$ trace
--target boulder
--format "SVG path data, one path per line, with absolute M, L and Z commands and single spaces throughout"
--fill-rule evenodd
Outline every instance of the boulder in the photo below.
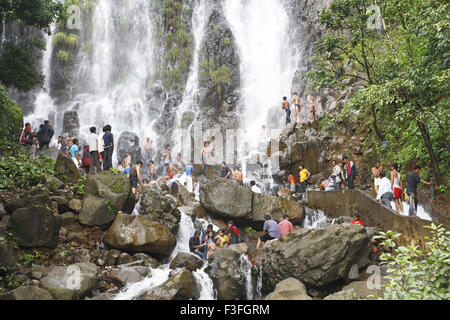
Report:
M 367 300 L 365 299 L 371 300 L 375 300 L 378 298 L 382 297 L 382 286 L 378 289 L 373 288 L 369 289 L 366 281 L 355 281 L 343 287 L 341 291 L 338 292 L 325 297 L 325 300 L 362 300 L 360 299 Z
M 141 281 L 150 273 L 150 269 L 145 267 L 126 267 L 124 268 L 112 269 L 107 271 L 105 275 L 106 278 L 113 281 L 116 284 L 121 287 L 123 287 L 129 284 L 134 283 Z
M 184 205 L 189 203 L 195 201 L 195 196 L 193 196 L 191 192 L 190 194 L 187 189 L 178 181 L 174 181 L 171 186 L 171 194 L 176 198 Z
M 198 299 L 200 296 L 200 292 L 196 280 L 191 271 L 184 269 L 178 269 L 171 272 L 168 280 L 159 286 L 150 290 L 141 296 L 139 300 L 183 300 Z
M 6 205 L 6 210 L 12 214 L 16 210 L 22 208 L 29 208 L 38 205 L 51 208 L 52 204 L 51 205 L 51 200 L 47 190 L 40 188 L 37 188 L 25 193 L 21 196 L 17 196 L 8 201 Z
M 249 248 L 247 243 L 241 242 L 243 243 L 235 244 L 231 245 L 229 248 L 239 254 L 239 255 L 246 254 L 249 252 Z
M 170 265 L 171 270 L 172 269 L 181 268 L 185 268 L 193 272 L 203 267 L 204 263 L 202 259 L 195 255 L 188 253 L 179 253 L 172 261 Z
M 175 235 L 177 234 L 181 218 L 181 214 L 174 199 L 169 194 L 164 194 L 161 190 L 154 186 L 150 186 L 145 188 L 140 201 L 139 213 L 166 227 Z
M 121 253 L 117 259 L 116 264 L 119 265 L 127 264 L 133 261 L 132 256 L 127 253 L 123 252 L 125 253 Z
M 38 287 L 34 286 L 22 286 L 15 289 L 0 296 L 0 300 L 54 300 L 51 294 L 47 291 Z
M 147 216 L 142 216 L 119 214 L 116 218 L 104 237 L 104 243 L 110 247 L 123 251 L 139 253 L 146 253 L 161 257 L 169 257 L 176 245 L 176 239 L 167 227 L 156 222 L 151 218 Z
M 357 264 L 360 268 L 368 264 L 368 257 L 371 251 L 370 241 L 364 229 L 360 225 L 346 224 L 332 225 L 322 229 L 296 229 L 282 241 L 276 241 L 266 244 L 264 248 L 266 254 L 263 266 L 263 278 L 264 288 L 266 292 L 272 291 L 276 284 L 282 280 L 293 277 L 309 287 L 320 288 L 341 280 L 346 280 L 352 266 Z
M 299 281 L 294 278 L 288 278 L 278 283 L 273 292 L 266 296 L 265 300 L 312 300 L 311 296 L 308 296 L 306 287 Z
M 112 249 L 107 252 L 105 257 L 104 260 L 106 266 L 112 266 L 116 265 L 116 262 L 118 258 L 120 255 L 120 251 L 116 250 L 117 249 Z
M 131 132 L 125 131 L 120 136 L 117 143 L 117 159 L 120 164 L 127 156 L 131 156 L 131 163 L 135 165 L 137 161 L 142 161 L 142 154 L 140 146 L 139 137 L 135 133 Z
M 55 163 L 54 169 L 55 177 L 62 181 L 64 183 L 76 184 L 81 177 L 80 172 L 72 160 L 62 154 L 58 154 L 58 157 Z
M 74 213 L 72 212 L 67 212 L 61 215 L 62 226 L 66 226 L 71 224 L 77 221 L 77 219 Z
M 252 192 L 249 190 L 227 179 L 218 178 L 209 183 L 200 185 L 200 201 L 208 212 L 214 213 L 221 217 L 230 218 L 237 218 L 252 219 Z
M 225 248 L 220 248 L 215 251 L 208 261 L 208 265 L 204 271 L 209 275 L 213 282 L 215 290 L 217 290 L 217 300 L 242 300 L 246 299 L 246 278 L 241 268 L 239 260 L 240 260 L 240 255 L 231 249 Z
M 302 205 L 295 201 L 280 197 L 267 195 L 258 194 L 254 194 L 253 199 L 253 221 L 260 222 L 264 222 L 264 215 L 270 214 L 275 221 L 281 221 L 283 214 L 288 214 L 292 223 L 297 225 L 301 225 L 305 218 L 305 209 Z
M 54 266 L 51 270 L 45 277 L 41 279 L 40 286 L 45 289 L 49 290 L 54 290 L 54 293 L 61 297 L 83 297 L 89 293 L 89 291 L 93 289 L 97 283 L 98 269 L 96 265 L 92 263 L 88 263 L 79 263 L 73 264 L 67 267 Z
M 73 199 L 69 201 L 69 206 L 70 210 L 76 213 L 80 213 L 82 208 L 82 201 L 78 199 Z
M 83 201 L 83 205 L 82 210 L 78 216 L 80 223 L 89 226 L 99 226 L 105 228 L 110 225 L 116 216 L 116 212 L 112 207 L 108 205 L 105 199 L 91 195 L 87 195 Z
M 58 244 L 59 232 L 62 222 L 61 217 L 55 216 L 51 210 L 42 206 L 36 206 L 31 208 L 23 208 L 15 210 L 9 220 L 8 227 L 8 231 L 12 233 L 17 239 L 19 245 L 23 247 L 41 247 L 56 248 Z
M 65 186 L 65 184 L 60 180 L 54 176 L 52 175 L 47 175 L 46 178 L 46 186 L 51 192 L 55 192 L 64 188 Z
M 12 268 L 15 264 L 15 259 L 11 252 L 10 252 L 8 248 L 5 244 L 1 244 L 0 242 L 0 269 L 3 268 L 7 269 Z
M 51 200 L 57 203 L 58 212 L 61 214 L 70 211 L 69 202 L 65 197 L 59 196 L 53 196 L 52 195 Z
M 156 268 L 159 266 L 159 262 L 155 259 L 143 253 L 136 253 L 138 254 L 134 254 L 132 257 L 134 261 L 142 261 L 142 265 L 148 267 L 152 268 Z

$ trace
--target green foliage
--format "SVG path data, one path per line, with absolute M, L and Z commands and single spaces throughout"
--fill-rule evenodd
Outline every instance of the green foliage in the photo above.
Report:
M 356 115 L 357 122 L 367 125 L 372 129 L 374 146 L 380 155 L 385 154 L 389 162 L 401 162 L 405 168 L 413 163 L 421 162 L 429 164 L 438 183 L 442 184 L 443 176 L 448 175 L 450 164 L 450 146 L 448 138 L 450 125 L 449 105 L 450 69 L 450 13 L 448 1 L 408 0 L 378 0 L 385 28 L 379 32 L 366 26 L 371 13 L 366 10 L 375 3 L 371 0 L 335 0 L 328 9 L 324 9 L 320 15 L 320 22 L 326 31 L 321 40 L 317 43 L 318 55 L 314 57 L 315 69 L 308 74 L 313 89 L 334 88 L 346 88 L 350 83 L 361 88 L 344 108 L 345 115 Z M 386 139 L 390 149 L 385 150 L 382 145 Z
M 224 98 L 223 97 L 223 87 L 229 83 L 230 79 L 230 75 L 229 68 L 225 65 L 217 67 L 213 60 L 204 60 L 200 65 L 201 76 L 200 81 L 204 84 L 212 83 L 216 88 L 217 93 L 220 99 Z
M 30 254 L 26 253 L 19 257 L 18 261 L 23 264 L 27 266 L 31 266 L 35 264 L 39 264 L 41 260 L 41 257 L 39 252 L 35 250 L 33 254 Z
M 79 179 L 77 184 L 74 186 L 72 188 L 73 193 L 79 198 L 82 198 L 85 194 L 85 188 L 86 178 L 81 178 L 83 179 Z
M 23 119 L 22 110 L 15 104 L 10 100 L 8 96 L 4 87 L 0 85 L 0 157 L 4 156 L 8 156 L 13 154 L 20 148 L 19 141 L 23 126 Z
M 387 248 L 392 248 L 392 253 L 383 253 L 380 257 L 382 263 L 388 266 L 386 278 L 390 281 L 383 286 L 383 299 L 420 300 L 427 300 L 434 299 L 446 300 L 450 299 L 449 277 L 450 273 L 450 232 L 445 229 L 442 225 L 435 225 L 434 223 L 430 226 L 426 226 L 432 234 L 432 238 L 426 237 L 427 242 L 425 250 L 420 250 L 418 246 L 404 246 L 396 247 L 395 240 L 401 235 L 390 231 L 382 233 L 376 238 L 384 240 L 380 243 Z
M 58 57 L 58 61 L 59 61 L 64 64 L 67 63 L 68 63 L 69 59 L 69 55 L 67 51 L 63 50 L 59 50 L 57 55 Z
M 53 174 L 54 162 L 51 158 L 41 157 L 37 159 L 30 159 L 30 155 L 28 151 L 22 148 L 12 157 L 0 157 L 0 190 L 28 190 L 38 185 L 46 182 L 46 175 Z
M 119 175 L 123 172 L 119 169 L 111 168 L 109 171 L 113 173 L 115 175 Z
M 231 39 L 227 37 L 225 37 L 224 40 L 224 44 L 228 46 L 232 45 L 231 44 Z

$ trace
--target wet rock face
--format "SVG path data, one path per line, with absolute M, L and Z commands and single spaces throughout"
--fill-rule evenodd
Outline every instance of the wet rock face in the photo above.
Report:
M 217 300 L 242 300 L 246 299 L 246 279 L 241 269 L 239 259 L 240 255 L 231 249 L 223 248 L 221 249 L 217 249 L 213 255 L 208 259 L 208 266 L 204 271 L 209 275 L 213 282 L 215 290 L 217 290 Z
M 264 288 L 266 292 L 272 290 L 279 281 L 291 277 L 300 281 L 308 287 L 320 288 L 338 281 L 347 279 L 349 271 L 355 263 L 360 267 L 366 266 L 371 249 L 369 237 L 363 227 L 351 224 L 343 224 L 341 225 L 332 225 L 322 229 L 311 230 L 305 229 L 299 229 L 290 234 L 285 241 L 274 241 L 265 245 L 265 260 L 263 264 L 263 274 Z
M 70 132 L 73 133 L 73 136 L 76 136 L 76 134 L 79 130 L 80 126 L 78 114 L 76 111 L 67 111 L 64 113 L 63 124 L 63 133 L 65 134 Z
M 169 257 L 176 245 L 176 239 L 169 229 L 163 225 L 157 223 L 147 216 L 133 216 L 124 214 L 120 214 L 115 218 L 114 222 L 107 232 L 104 238 L 104 243 L 108 246 L 123 251 L 134 253 L 145 253 L 157 257 Z
M 117 143 L 117 158 L 120 164 L 126 157 L 131 156 L 131 163 L 135 165 L 137 161 L 142 161 L 142 154 L 140 145 L 139 138 L 136 134 L 131 132 L 125 131 L 120 136 Z
M 266 296 L 265 300 L 312 300 L 312 298 L 308 296 L 306 288 L 301 282 L 296 279 L 292 278 L 288 278 L 278 283 L 273 292 Z
M 193 272 L 200 268 L 204 265 L 204 261 L 195 255 L 188 253 L 179 253 L 172 261 L 170 265 L 171 270 L 172 269 L 181 268 L 186 268 L 191 271 Z
M 80 173 L 78 169 L 72 160 L 61 154 L 59 154 L 55 164 L 54 169 L 56 178 L 57 178 L 63 182 L 66 183 L 76 184 L 81 177 Z

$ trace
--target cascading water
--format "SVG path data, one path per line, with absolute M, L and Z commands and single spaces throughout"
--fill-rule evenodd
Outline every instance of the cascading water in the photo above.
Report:
M 282 113 L 281 108 L 272 108 L 281 107 L 282 96 L 291 96 L 291 87 L 299 57 L 296 53 L 295 45 L 289 41 L 289 19 L 282 1 L 264 0 L 252 0 L 246 1 L 224 0 L 224 11 L 227 19 L 230 24 L 238 44 L 241 63 L 241 89 L 242 97 L 240 110 L 243 110 L 243 125 L 247 133 L 245 137 L 250 153 L 260 154 L 259 158 L 264 159 L 258 146 L 268 138 L 262 130 L 263 125 L 268 125 L 271 110 Z M 246 159 L 239 160 L 243 165 L 244 175 L 249 176 L 251 170 L 247 170 Z M 270 128 L 279 129 L 283 123 L 270 123 Z

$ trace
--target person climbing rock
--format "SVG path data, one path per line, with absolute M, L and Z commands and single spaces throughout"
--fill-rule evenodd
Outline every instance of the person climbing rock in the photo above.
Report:
M 375 165 L 372 169 L 372 173 L 374 178 L 374 188 L 376 192 L 377 193 L 378 193 L 380 182 L 381 181 L 380 174 L 383 170 L 383 167 L 381 166 L 381 162 L 377 160 L 375 163 Z
M 146 139 L 146 143 L 145 143 L 143 148 L 144 150 L 144 158 L 149 161 L 153 159 L 152 141 L 152 139 L 148 137 Z
M 177 168 L 173 166 L 172 166 L 168 163 L 166 163 L 163 172 L 163 176 L 165 180 L 170 180 L 174 178 L 175 172 L 178 174 L 179 172 Z
M 294 118 L 294 122 L 299 123 L 301 122 L 301 116 L 300 118 L 301 108 L 301 100 L 297 92 L 295 92 L 293 96 L 293 100 L 292 103 L 293 103 L 295 107 Z
M 346 178 L 348 183 L 348 189 L 355 189 L 354 180 L 358 178 L 358 173 L 356 165 L 351 161 L 349 160 L 347 156 L 343 156 L 343 165 L 345 173 Z
M 392 164 L 391 167 L 390 177 L 391 179 L 391 185 L 393 192 L 394 201 L 397 213 L 398 212 L 403 212 L 402 191 L 403 187 L 402 186 L 402 182 L 400 173 L 398 172 L 398 168 L 397 164 Z
M 383 205 L 390 209 L 392 209 L 390 202 L 393 200 L 393 194 L 390 180 L 386 178 L 386 176 L 384 172 L 380 172 L 379 176 L 381 180 L 380 181 L 379 188 L 376 199 L 378 203 L 379 201 L 380 203 L 380 199 Z
M 250 184 L 251 191 L 255 193 L 260 194 L 262 193 L 262 190 L 257 186 L 255 181 L 251 181 Z
M 101 171 L 101 167 L 99 154 L 98 149 L 98 138 L 97 134 L 96 127 L 91 127 L 90 130 L 91 134 L 88 137 L 89 152 L 90 156 L 90 161 L 89 174 L 93 174 L 98 173 Z
M 311 173 L 306 169 L 305 169 L 303 165 L 300 165 L 299 168 L 300 186 L 300 192 L 303 193 L 307 191 L 307 182 L 311 175 Z
M 129 179 L 131 183 L 132 187 L 132 192 L 135 194 L 137 194 L 137 186 L 138 182 L 138 180 L 142 187 L 144 184 L 141 178 L 140 171 L 141 168 L 143 164 L 140 160 L 137 164 L 130 169 L 130 175 Z
M 289 217 L 287 214 L 283 214 L 283 219 L 278 225 L 280 229 L 281 235 L 284 236 L 289 234 L 294 231 L 293 227 L 293 224 L 289 221 Z
M 229 239 L 229 242 L 232 244 L 237 244 L 240 242 L 239 239 L 239 233 L 237 229 L 234 225 L 234 223 L 231 219 L 229 222 L 228 220 L 227 226 L 226 233 Z
M 291 113 L 290 104 L 287 98 L 288 97 L 283 97 L 282 105 L 281 108 L 285 110 L 286 114 L 286 125 L 290 124 L 291 122 Z
M 263 234 L 258 240 L 256 248 L 260 248 L 261 244 L 271 240 L 277 239 L 281 237 L 281 233 L 279 225 L 274 221 L 270 215 L 265 215 L 264 218 Z
M 201 232 L 197 230 L 191 238 L 190 237 L 189 244 L 190 252 L 198 256 L 203 260 L 206 260 L 208 252 L 207 253 L 207 248 L 206 244 L 201 242 L 200 238 L 201 234 Z
M 108 170 L 112 168 L 113 168 L 112 161 L 112 157 L 114 149 L 114 137 L 111 131 L 112 131 L 112 127 L 110 125 L 106 125 L 108 126 L 105 126 L 106 131 L 103 136 L 104 146 L 103 168 L 103 170 Z
M 427 182 L 419 177 L 420 172 L 422 168 L 418 165 L 416 165 L 411 173 L 408 175 L 407 180 L 407 187 L 406 191 L 408 196 L 409 196 L 410 201 L 409 216 L 416 216 L 417 214 L 417 207 L 418 203 L 417 196 L 417 185 L 421 182 L 427 185 L 431 185 L 434 183 L 430 182 Z

